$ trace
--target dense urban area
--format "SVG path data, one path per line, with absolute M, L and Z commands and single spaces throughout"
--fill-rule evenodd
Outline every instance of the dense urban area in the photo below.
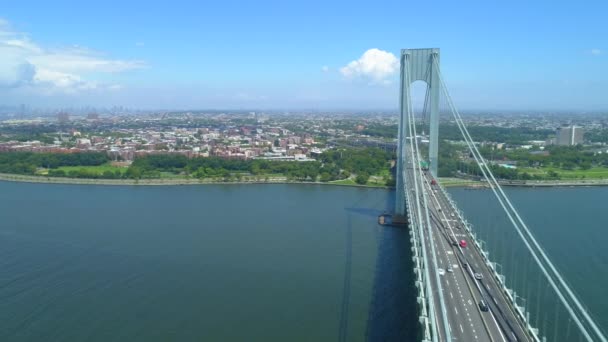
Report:
M 397 142 L 397 113 L 383 112 L 355 113 L 212 111 L 156 112 L 134 112 L 121 108 L 99 111 L 83 109 L 53 112 L 28 111 L 23 107 L 3 110 L 0 114 L 0 173 L 36 176 L 45 179 L 60 177 L 75 179 L 127 179 L 131 180 L 162 179 L 167 181 L 185 179 L 207 182 L 320 182 L 350 185 L 393 186 L 394 161 Z M 470 133 L 500 179 L 513 181 L 588 180 L 608 178 L 608 118 L 599 114 L 521 113 L 468 113 L 465 117 Z M 439 176 L 455 180 L 475 181 L 480 179 L 476 163 L 467 150 L 456 125 L 445 116 L 440 123 Z M 423 147 L 428 143 L 424 121 L 420 118 L 418 139 Z

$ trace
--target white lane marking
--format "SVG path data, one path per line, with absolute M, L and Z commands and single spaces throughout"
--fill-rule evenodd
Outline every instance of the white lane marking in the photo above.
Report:
M 451 291 L 450 294 L 450 296 L 453 300 L 453 296 Z
M 455 313 L 458 314 L 458 311 L 456 307 L 454 307 Z
M 500 334 L 500 336 L 503 342 L 506 342 L 505 336 L 504 336 L 498 323 L 494 316 L 494 315 L 491 310 L 489 312 L 491 317 L 495 324 Z
M 464 332 L 462 325 L 460 323 L 460 327 L 461 333 L 465 333 Z

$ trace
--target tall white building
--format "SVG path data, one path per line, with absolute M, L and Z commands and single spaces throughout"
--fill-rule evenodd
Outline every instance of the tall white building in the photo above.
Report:
M 570 146 L 584 143 L 583 142 L 584 131 L 582 127 L 575 126 L 569 126 L 561 127 L 556 130 L 556 134 L 555 143 L 558 145 L 563 145 Z

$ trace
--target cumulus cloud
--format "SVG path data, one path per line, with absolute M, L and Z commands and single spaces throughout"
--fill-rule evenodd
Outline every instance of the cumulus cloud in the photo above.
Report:
M 602 51 L 601 50 L 597 48 L 594 48 L 590 50 L 590 53 L 593 55 L 598 55 L 602 54 Z
M 340 71 L 345 77 L 350 78 L 362 77 L 369 79 L 375 83 L 386 83 L 388 78 L 398 72 L 399 68 L 399 59 L 393 54 L 383 50 L 373 48 L 364 52 L 362 56 L 359 59 L 352 61 L 340 69 Z
M 0 87 L 9 88 L 15 88 L 27 86 L 41 89 L 45 91 L 59 91 L 67 93 L 72 93 L 84 90 L 115 87 L 94 81 L 95 74 L 108 73 L 119 73 L 131 70 L 145 68 L 145 62 L 140 61 L 113 59 L 107 58 L 98 52 L 78 46 L 59 48 L 47 48 L 36 43 L 26 34 L 13 30 L 8 22 L 0 18 L 0 71 Z
M 20 64 L 19 63 L 15 63 L 6 68 L 0 67 L 0 88 L 17 88 L 21 86 L 31 84 L 34 80 L 36 72 L 36 68 L 31 63 L 25 62 Z

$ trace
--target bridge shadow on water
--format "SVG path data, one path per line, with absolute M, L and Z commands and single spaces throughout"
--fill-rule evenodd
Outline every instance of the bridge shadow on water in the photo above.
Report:
M 409 235 L 407 228 L 373 226 L 369 229 L 376 229 L 377 251 L 374 280 L 368 314 L 365 340 L 370 341 L 417 341 L 419 333 L 418 315 L 416 302 L 417 292 L 414 285 L 413 265 Z M 346 234 L 346 256 L 344 278 L 344 284 L 339 331 L 339 341 L 348 341 L 348 323 L 352 260 L 352 229 L 351 218 L 352 214 L 370 216 L 376 218 L 385 211 L 391 212 L 394 207 L 394 192 L 387 192 L 386 208 L 382 210 L 366 208 L 345 208 L 348 216 Z

